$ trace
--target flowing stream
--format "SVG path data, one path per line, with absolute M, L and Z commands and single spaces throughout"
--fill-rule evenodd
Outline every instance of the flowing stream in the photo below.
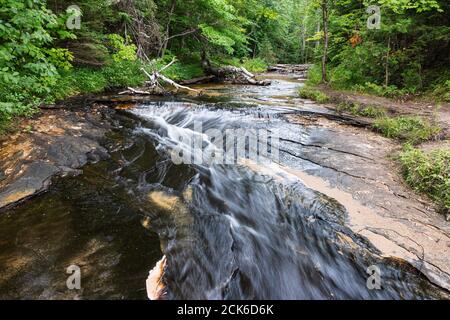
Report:
M 296 97 L 301 81 L 292 78 L 272 76 L 273 84 L 269 87 L 255 87 L 216 85 L 202 87 L 209 94 L 198 98 L 187 96 L 138 104 L 133 109 L 119 111 L 114 118 L 121 126 L 109 134 L 106 143 L 112 158 L 85 167 L 78 177 L 57 178 L 48 192 L 0 215 L 0 298 L 51 299 L 146 299 L 145 282 L 149 271 L 164 254 L 168 263 L 165 278 L 168 299 L 427 299 L 439 297 L 439 291 L 413 268 L 403 262 L 380 258 L 375 248 L 362 238 L 355 235 L 346 225 L 348 214 L 346 208 L 336 200 L 308 187 L 295 173 L 311 170 L 327 170 L 313 161 L 307 161 L 296 155 L 302 144 L 333 139 L 334 133 L 330 128 L 304 126 L 288 122 L 285 116 L 299 109 L 330 113 L 327 109 Z M 280 134 L 280 152 L 278 161 L 254 162 L 236 158 L 236 164 L 173 164 L 170 151 L 177 148 L 189 152 L 188 137 L 197 136 L 205 150 L 213 144 L 209 137 L 194 132 L 196 123 L 201 123 L 204 130 L 255 129 Z M 81 290 L 68 290 L 66 286 L 66 267 L 77 264 L 82 270 Z M 375 265 L 381 271 L 382 287 L 373 291 L 367 286 L 369 275 L 366 269 Z

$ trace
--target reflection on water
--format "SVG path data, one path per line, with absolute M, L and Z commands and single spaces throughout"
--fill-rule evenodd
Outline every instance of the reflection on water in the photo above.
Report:
M 180 143 L 172 134 L 185 135 L 192 131 L 194 121 L 202 121 L 204 129 L 251 128 L 280 129 L 288 138 L 300 140 L 309 131 L 297 126 L 295 130 L 278 116 L 294 103 L 297 83 L 278 80 L 270 88 L 232 87 L 209 88 L 229 97 L 217 99 L 203 97 L 201 101 L 144 104 L 120 116 L 125 127 L 110 134 L 111 159 L 86 167 L 83 175 L 76 178 L 59 179 L 49 192 L 0 216 L 0 298 L 66 299 L 127 298 L 145 299 L 145 280 L 150 269 L 165 253 L 168 267 L 164 278 L 168 291 L 168 299 L 268 299 L 427 298 L 439 297 L 439 293 L 415 271 L 402 263 L 376 258 L 375 251 L 344 226 L 347 214 L 344 208 L 333 199 L 307 188 L 301 182 L 270 174 L 270 166 L 258 167 L 243 161 L 238 165 L 173 165 L 168 152 Z M 74 263 L 82 269 L 82 291 L 67 290 L 65 269 Z M 382 290 L 368 290 L 366 283 L 368 276 L 366 268 L 377 264 L 382 270 Z M 283 101 L 275 109 L 278 99 Z M 194 102 L 206 102 L 200 106 Z

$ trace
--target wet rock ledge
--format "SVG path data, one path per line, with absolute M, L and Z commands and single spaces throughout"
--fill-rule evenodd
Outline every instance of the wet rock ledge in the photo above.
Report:
M 81 173 L 80 168 L 90 162 L 95 162 L 108 157 L 107 150 L 101 145 L 106 133 L 111 127 L 110 116 L 113 111 L 102 105 L 92 105 L 94 106 L 72 110 L 57 109 L 43 111 L 37 118 L 25 120 L 21 123 L 19 131 L 0 140 L 0 211 L 10 207 L 31 197 L 47 190 L 51 183 L 52 177 L 57 176 L 77 175 Z

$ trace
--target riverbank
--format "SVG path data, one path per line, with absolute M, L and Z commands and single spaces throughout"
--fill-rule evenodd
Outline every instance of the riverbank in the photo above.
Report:
M 144 86 L 146 78 L 141 68 L 164 68 L 163 74 L 177 81 L 189 80 L 204 75 L 200 63 L 188 64 L 174 60 L 167 66 L 168 58 L 155 61 L 155 66 L 146 65 L 138 61 L 119 61 L 99 69 L 87 68 L 76 68 L 63 72 L 50 97 L 45 98 L 52 104 L 41 104 L 39 108 L 31 106 L 29 112 L 7 114 L 0 119 L 0 154 L 2 158 L 0 165 L 0 210 L 20 202 L 47 189 L 53 176 L 73 174 L 77 174 L 79 168 L 97 159 L 100 153 L 102 158 L 108 155 L 100 143 L 111 123 L 110 114 L 115 111 L 97 102 L 113 105 L 123 104 L 120 108 L 126 108 L 127 105 L 159 98 L 154 96 L 117 94 L 129 86 Z M 244 66 L 253 72 L 263 71 L 267 66 L 262 59 L 226 59 L 214 62 L 219 65 L 226 63 L 235 66 Z M 167 88 L 167 94 L 174 93 Z M 80 138 L 79 142 L 73 139 Z
M 28 103 L 24 100 L 6 101 L 4 106 L 0 106 L 0 138 L 20 128 L 21 119 L 29 118 L 37 114 L 43 109 L 64 107 L 66 101 L 81 100 L 85 97 L 102 95 L 103 93 L 118 92 L 125 90 L 130 87 L 141 87 L 145 92 L 148 78 L 145 73 L 155 69 L 160 70 L 162 75 L 176 82 L 182 82 L 188 80 L 201 78 L 204 74 L 200 60 L 188 62 L 175 60 L 175 57 L 167 56 L 165 58 L 155 60 L 150 63 L 137 60 L 130 61 L 126 60 L 120 61 L 113 61 L 100 67 L 71 67 L 66 70 L 58 70 L 58 76 L 53 83 L 46 88 L 46 94 L 36 94 L 32 103 Z M 239 59 L 224 58 L 213 61 L 214 66 L 219 66 L 229 65 L 239 67 L 244 67 L 251 72 L 263 72 L 267 67 L 266 62 L 260 58 L 239 60 Z
M 300 90 L 300 96 L 314 100 L 343 115 L 354 117 L 356 121 L 365 122 L 372 130 L 390 138 L 395 139 L 404 144 L 404 148 L 392 156 L 397 160 L 398 168 L 402 173 L 406 182 L 415 190 L 426 194 L 437 203 L 442 213 L 450 220 L 450 194 L 448 186 L 450 182 L 449 164 L 450 160 L 450 103 L 437 103 L 421 99 L 401 101 L 382 97 L 348 91 L 335 90 L 325 85 L 319 85 L 313 86 L 307 85 Z
M 392 117 L 397 116 L 417 116 L 422 117 L 428 121 L 437 124 L 443 129 L 438 139 L 442 141 L 446 141 L 450 140 L 450 103 L 446 102 L 439 103 L 434 101 L 418 100 L 396 100 L 378 96 L 347 91 L 335 90 L 325 85 L 318 85 L 313 88 L 323 93 L 338 111 L 355 115 L 360 115 L 356 111 L 369 108 L 373 109 L 372 117 L 364 117 L 374 119 L 378 115 L 386 114 Z M 345 104 L 349 109 L 342 108 Z M 341 103 L 341 109 L 338 108 Z
M 106 133 L 113 127 L 110 118 L 112 110 L 103 105 L 95 104 L 87 106 L 67 109 L 42 110 L 40 114 L 32 118 L 22 119 L 15 132 L 7 137 L 0 141 L 0 196 L 0 210 L 5 210 L 9 207 L 47 190 L 51 183 L 51 179 L 55 176 L 72 176 L 82 173 L 79 169 L 88 163 L 95 162 L 108 157 L 108 153 L 101 143 Z

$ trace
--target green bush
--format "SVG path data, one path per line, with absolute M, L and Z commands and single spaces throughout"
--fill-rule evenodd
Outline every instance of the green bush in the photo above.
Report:
M 203 76 L 204 74 L 200 61 L 200 57 L 195 55 L 188 55 L 184 57 L 183 56 L 183 60 L 178 60 L 168 68 L 163 71 L 162 74 L 177 82 Z M 168 51 L 163 58 L 157 60 L 156 63 L 155 68 L 160 69 L 169 64 L 176 57 Z M 152 68 L 152 66 L 144 66 L 149 72 Z M 184 62 L 189 60 L 189 63 Z
M 61 16 L 57 16 L 45 7 L 45 0 L 24 1 L 3 0 L 0 9 L 0 127 L 4 129 L 15 116 L 27 116 L 37 112 L 37 105 L 51 100 L 51 88 L 55 85 L 59 78 L 57 67 L 69 69 L 72 56 L 66 49 L 54 48 L 53 43 L 55 38 L 67 39 L 74 37 L 71 33 L 64 30 L 63 20 Z
M 334 58 L 334 63 L 330 66 L 328 71 L 330 80 L 330 85 L 336 89 L 349 89 L 356 85 L 360 85 L 367 82 L 374 83 L 379 83 L 380 79 L 384 79 L 384 71 L 377 62 L 382 61 L 386 53 L 385 45 L 370 41 L 366 41 L 353 48 L 352 46 L 344 46 L 340 52 L 338 52 Z
M 433 89 L 431 93 L 431 94 L 435 99 L 439 101 L 450 102 L 450 80 L 446 80 L 445 82 L 436 84 Z
M 247 59 L 247 58 L 243 60 L 243 62 L 242 66 L 250 72 L 255 73 L 259 73 L 266 72 L 268 68 L 268 65 L 266 61 L 261 58 Z
M 15 117 L 26 116 L 30 116 L 38 112 L 38 108 L 34 105 L 27 105 L 19 103 L 10 103 L 0 102 L 0 135 L 9 128 L 11 120 Z
M 138 61 L 134 61 L 122 60 L 124 61 L 114 62 L 102 69 L 102 74 L 106 81 L 108 88 L 118 88 L 132 86 L 139 86 L 143 84 L 146 79 L 145 74 L 141 70 L 142 64 Z
M 347 67 L 343 65 L 340 65 L 334 68 L 333 68 L 329 71 L 330 75 L 330 80 L 329 82 L 331 87 L 338 90 L 341 89 L 347 89 L 351 88 L 351 84 L 355 82 L 354 75 Z
M 410 93 L 414 93 L 421 89 L 422 87 L 421 67 L 420 64 L 416 63 L 411 63 L 401 74 L 402 77 L 403 87 L 407 89 Z
M 108 88 L 119 88 L 131 86 L 139 86 L 143 84 L 145 80 L 145 76 L 141 70 L 141 64 L 137 61 L 130 61 L 125 60 L 118 62 L 113 62 L 101 69 L 87 68 L 88 67 L 75 68 L 69 71 L 60 71 L 61 76 L 56 85 L 52 88 L 51 95 L 55 100 L 61 100 L 68 97 L 80 94 L 100 93 Z
M 441 131 L 440 127 L 425 120 L 420 117 L 404 116 L 393 118 L 383 117 L 376 120 L 373 126 L 385 136 L 389 138 L 395 138 L 406 141 L 410 143 L 415 144 L 435 138 Z
M 322 75 L 321 66 L 317 64 L 314 64 L 308 71 L 308 77 L 307 84 L 310 85 L 316 85 L 321 83 L 321 79 Z
M 372 118 L 377 118 L 386 116 L 386 111 L 383 109 L 379 107 L 372 106 L 362 107 L 356 103 L 344 102 L 337 105 L 336 110 L 339 112 L 343 112 L 345 111 L 350 113 L 354 115 L 367 117 Z
M 386 97 L 393 98 L 397 98 L 412 92 L 415 91 L 406 88 L 402 89 L 397 88 L 394 84 L 386 87 L 384 86 L 369 82 L 367 82 L 363 84 L 354 85 L 351 89 L 358 92 L 376 95 Z
M 304 86 L 299 89 L 299 94 L 301 98 L 313 100 L 319 103 L 326 103 L 330 101 L 330 98 L 324 93 L 316 89 L 314 89 L 309 86 Z
M 399 160 L 402 166 L 403 174 L 407 183 L 416 190 L 427 194 L 435 201 L 436 201 L 444 213 L 450 213 L 450 150 L 446 149 L 436 150 L 428 154 L 407 144 L 399 156 Z
M 137 49 L 136 45 L 133 44 L 129 36 L 125 39 L 121 36 L 117 34 L 109 34 L 107 37 L 109 44 L 113 61 L 117 62 L 126 61 L 136 61 L 137 59 L 136 51 Z
M 372 106 L 368 106 L 363 108 L 360 111 L 360 115 L 367 117 L 373 118 L 377 118 L 386 116 L 386 111 L 383 109 L 379 107 Z
M 52 95 L 55 100 L 61 100 L 65 98 L 80 94 L 89 93 L 98 93 L 104 91 L 107 85 L 107 81 L 100 70 L 89 68 L 74 68 L 73 70 L 64 72 L 63 70 L 61 73 L 61 77 L 52 91 Z
M 340 102 L 336 107 L 336 111 L 340 113 L 344 112 L 348 112 L 354 115 L 359 115 L 360 110 L 360 106 L 354 103 L 344 102 Z

